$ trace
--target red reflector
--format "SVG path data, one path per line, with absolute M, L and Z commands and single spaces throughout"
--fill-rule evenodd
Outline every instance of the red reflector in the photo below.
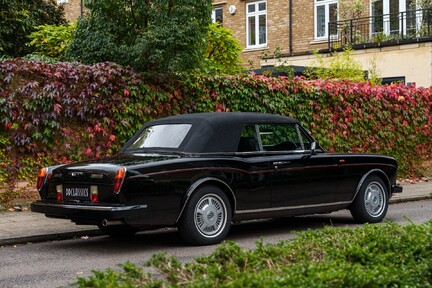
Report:
M 124 180 L 124 178 L 126 174 L 126 169 L 125 167 L 121 167 L 116 173 L 114 183 L 114 191 L 117 195 L 119 193 Z
M 62 202 L 63 200 L 63 194 L 61 192 L 57 192 L 57 202 Z
M 39 171 L 38 176 L 38 178 L 36 187 L 39 191 L 41 189 L 43 184 L 48 171 L 48 169 L 47 168 L 43 168 Z

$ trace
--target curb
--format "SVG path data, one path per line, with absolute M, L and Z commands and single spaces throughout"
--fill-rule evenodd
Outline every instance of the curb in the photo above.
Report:
M 389 200 L 389 204 L 395 204 L 408 202 L 412 202 L 426 200 L 432 199 L 432 193 L 429 195 L 425 195 L 413 196 L 409 198 L 392 198 Z
M 29 236 L 18 237 L 16 238 L 0 239 L 0 246 L 7 246 L 19 244 L 35 243 L 53 241 L 65 240 L 83 237 L 84 236 L 99 236 L 104 235 L 98 230 L 83 230 L 85 231 L 66 232 L 60 233 L 48 234 Z

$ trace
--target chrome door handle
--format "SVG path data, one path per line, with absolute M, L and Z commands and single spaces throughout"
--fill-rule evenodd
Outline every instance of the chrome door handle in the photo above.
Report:
M 277 166 L 278 165 L 290 164 L 292 162 L 288 161 L 276 161 L 278 162 L 273 162 L 273 165 Z

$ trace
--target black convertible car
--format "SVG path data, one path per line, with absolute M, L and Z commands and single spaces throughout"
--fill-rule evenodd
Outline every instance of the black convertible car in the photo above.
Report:
M 32 203 L 31 211 L 43 213 L 49 217 L 69 219 L 77 224 L 95 224 L 104 232 L 112 236 L 132 235 L 140 230 L 162 227 L 176 226 L 184 240 L 191 244 L 204 245 L 217 243 L 224 239 L 228 232 L 232 221 L 290 216 L 317 213 L 326 213 L 342 209 L 349 209 L 356 222 L 381 222 L 386 215 L 389 199 L 393 193 L 403 192 L 401 186 L 396 184 L 397 162 L 392 157 L 364 154 L 329 154 L 324 151 L 297 120 L 283 116 L 257 113 L 200 113 L 163 118 L 148 123 L 126 143 L 118 155 L 105 159 L 44 168 L 39 172 L 37 186 L 42 200 Z

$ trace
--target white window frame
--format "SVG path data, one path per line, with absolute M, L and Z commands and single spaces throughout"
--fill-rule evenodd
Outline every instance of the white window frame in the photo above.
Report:
M 327 40 L 328 38 L 329 29 L 328 24 L 330 20 L 330 5 L 334 4 L 338 5 L 338 0 L 314 0 L 314 39 L 317 40 Z M 324 6 L 325 10 L 325 32 L 323 36 L 318 36 L 318 7 L 321 7 L 319 6 Z M 337 35 L 336 33 L 335 36 Z
M 266 0 L 262 1 L 258 1 L 246 3 L 246 47 L 249 49 L 259 48 L 263 48 L 267 47 L 268 39 L 268 24 L 267 9 L 268 9 Z M 263 15 L 266 17 L 265 22 L 265 43 L 259 44 L 259 16 Z M 256 44 L 252 45 L 249 44 L 250 41 L 249 36 L 249 18 L 254 16 L 256 25 L 255 30 L 255 34 Z M 265 3 L 266 5 L 266 9 L 260 12 L 258 8 L 260 3 Z M 248 7 L 252 5 L 255 5 L 255 12 L 247 12 L 249 11 Z
M 213 7 L 211 18 L 212 18 L 212 23 L 216 23 L 216 22 L 220 24 L 218 25 L 223 25 L 223 7 Z M 216 21 L 216 10 L 221 10 L 222 12 L 222 22 L 220 22 L 220 23 Z

